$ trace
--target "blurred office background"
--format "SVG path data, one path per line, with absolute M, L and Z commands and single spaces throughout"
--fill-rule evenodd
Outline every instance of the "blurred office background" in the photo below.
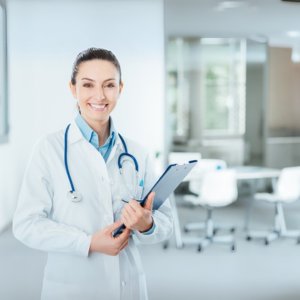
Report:
M 271 228 L 274 221 L 274 206 L 278 222 L 282 225 L 282 206 L 275 206 L 284 198 L 275 200 L 271 204 L 260 200 L 257 192 L 275 193 L 284 168 L 300 166 L 300 5 L 299 1 L 259 0 L 112 0 L 2 0 L 0 14 L 0 259 L 0 299 L 39 299 L 45 254 L 25 247 L 12 237 L 11 223 L 24 170 L 35 141 L 43 135 L 64 127 L 76 115 L 76 106 L 68 88 L 74 57 L 82 50 L 93 46 L 111 49 L 120 60 L 125 85 L 123 94 L 113 115 L 117 128 L 126 136 L 138 141 L 148 149 L 157 160 L 157 168 L 162 169 L 173 158 L 201 157 L 203 161 L 190 179 L 180 186 L 172 199 L 176 224 L 174 235 L 167 244 L 141 247 L 148 282 L 150 299 L 289 299 L 300 299 L 300 247 L 297 243 L 297 234 L 291 239 L 266 240 L 257 238 L 252 228 L 264 230 Z M 230 246 L 213 244 L 199 252 L 200 242 L 189 242 L 205 237 L 206 204 L 198 200 L 206 173 L 228 170 L 235 170 L 237 194 L 230 204 L 218 208 L 213 214 L 217 222 L 227 227 L 219 235 L 230 233 L 234 237 L 235 252 Z M 300 230 L 300 205 L 297 194 L 284 207 L 286 227 Z M 198 220 L 203 228 L 189 231 L 184 225 Z M 235 226 L 235 232 L 227 231 Z M 213 236 L 219 234 L 215 229 Z

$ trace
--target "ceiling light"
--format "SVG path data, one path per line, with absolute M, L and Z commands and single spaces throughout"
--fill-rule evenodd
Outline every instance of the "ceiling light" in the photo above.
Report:
M 223 1 L 219 3 L 216 8 L 217 10 L 222 11 L 228 9 L 232 9 L 241 7 L 247 5 L 247 2 L 243 1 Z

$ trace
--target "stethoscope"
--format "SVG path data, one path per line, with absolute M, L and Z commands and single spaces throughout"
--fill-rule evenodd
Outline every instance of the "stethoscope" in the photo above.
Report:
M 77 191 L 75 189 L 73 181 L 71 177 L 68 165 L 68 134 L 71 123 L 66 127 L 64 137 L 64 159 L 65 169 L 69 182 L 70 186 L 70 190 L 68 191 L 68 195 L 69 199 L 73 202 L 78 202 L 82 201 L 82 195 Z M 121 135 L 122 134 L 118 134 L 123 146 L 124 150 L 124 152 L 119 155 L 118 160 L 118 165 L 119 171 L 124 182 L 125 185 L 125 182 L 123 176 L 122 177 L 123 171 L 123 166 L 126 159 L 126 161 L 130 161 L 133 163 L 135 171 L 135 183 L 137 184 L 134 184 L 136 190 L 138 187 L 138 178 L 139 166 L 137 160 L 133 155 L 128 152 L 128 149 L 124 139 Z

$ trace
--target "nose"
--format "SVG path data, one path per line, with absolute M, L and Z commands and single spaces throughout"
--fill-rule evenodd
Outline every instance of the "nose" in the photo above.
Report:
M 102 86 L 100 86 L 96 91 L 95 98 L 96 96 L 97 100 L 101 100 L 105 98 L 105 95 L 104 90 Z

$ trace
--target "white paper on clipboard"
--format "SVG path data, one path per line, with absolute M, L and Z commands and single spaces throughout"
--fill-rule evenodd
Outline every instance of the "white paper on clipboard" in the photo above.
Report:
M 185 164 L 175 164 L 169 165 L 165 171 L 157 181 L 141 202 L 142 207 L 146 201 L 148 196 L 151 192 L 155 192 L 155 196 L 153 206 L 153 210 L 158 209 L 169 196 L 183 180 L 191 170 L 197 163 L 199 161 L 195 160 L 189 162 Z

